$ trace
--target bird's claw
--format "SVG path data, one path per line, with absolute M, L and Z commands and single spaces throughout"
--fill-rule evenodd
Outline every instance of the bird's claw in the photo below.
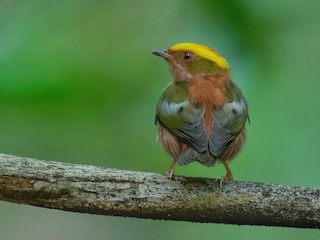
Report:
M 220 189 L 222 189 L 223 182 L 226 181 L 233 180 L 233 176 L 231 175 L 232 176 L 227 175 L 223 177 L 222 177 L 220 181 Z
M 166 174 L 168 178 L 168 179 L 172 180 L 173 174 L 174 173 L 173 169 L 169 169 Z

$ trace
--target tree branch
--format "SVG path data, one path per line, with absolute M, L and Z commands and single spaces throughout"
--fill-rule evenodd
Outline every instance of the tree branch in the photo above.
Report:
M 58 162 L 45 161 L 8 155 L 0 154 L 0 200 L 69 211 L 107 215 L 159 219 L 199 222 L 211 222 L 218 223 L 278 226 L 309 228 L 320 228 L 320 189 L 316 189 L 272 184 L 234 181 L 225 182 L 222 189 L 219 188 L 219 180 L 215 179 L 176 177 L 172 180 L 168 180 L 165 176 L 155 173 L 137 172 Z

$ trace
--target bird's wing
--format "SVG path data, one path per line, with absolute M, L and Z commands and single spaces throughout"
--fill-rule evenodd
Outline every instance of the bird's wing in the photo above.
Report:
M 209 151 L 214 157 L 218 157 L 229 144 L 235 139 L 245 126 L 246 121 L 249 120 L 248 113 L 248 108 L 247 103 L 240 90 L 235 84 L 231 83 L 231 85 L 227 86 L 227 90 L 226 92 L 228 100 L 224 105 L 222 109 L 216 110 L 212 112 L 213 124 L 210 138 L 209 147 Z
M 188 92 L 187 83 L 171 83 L 164 91 L 160 98 L 157 106 L 155 123 L 160 124 L 168 130 L 172 134 L 177 137 L 180 141 L 185 143 L 193 148 L 200 153 L 205 152 L 208 148 L 208 140 L 203 119 L 205 108 L 201 106 L 197 107 L 192 104 L 188 101 Z

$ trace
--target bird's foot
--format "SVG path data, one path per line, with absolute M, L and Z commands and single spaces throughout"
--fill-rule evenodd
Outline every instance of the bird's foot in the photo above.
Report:
M 169 180 L 170 179 L 171 180 L 173 176 L 174 172 L 174 170 L 170 168 L 166 173 L 166 174 Z
M 223 182 L 231 180 L 233 180 L 233 175 L 228 175 L 227 173 L 227 175 L 221 178 L 220 183 L 220 189 L 222 189 Z
M 233 180 L 233 175 L 227 163 L 228 162 L 223 161 L 225 162 L 222 162 L 226 170 L 226 176 L 222 177 L 220 181 L 220 189 L 222 189 L 222 185 L 224 181 Z
M 170 166 L 166 174 L 169 179 L 171 180 L 173 176 L 174 173 L 174 169 L 173 171 L 176 162 L 177 160 L 178 159 L 173 159 L 173 161 Z

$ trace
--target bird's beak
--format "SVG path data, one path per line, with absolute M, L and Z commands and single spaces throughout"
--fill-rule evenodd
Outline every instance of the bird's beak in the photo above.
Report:
M 165 58 L 163 59 L 167 59 L 171 58 L 171 55 L 166 51 L 168 50 L 164 50 L 165 49 L 161 50 L 153 50 L 152 53 L 156 55 Z

